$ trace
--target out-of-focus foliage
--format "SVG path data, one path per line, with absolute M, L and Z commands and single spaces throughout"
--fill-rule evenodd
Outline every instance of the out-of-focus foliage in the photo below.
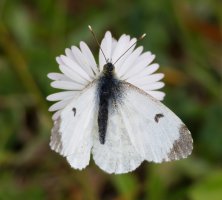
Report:
M 214 0 L 171 0 L 167 1 L 155 0 L 120 1 L 84 0 L 80 1 L 64 0 L 0 0 L 0 7 L 0 199 L 7 200 L 34 199 L 118 199 L 181 200 L 185 199 L 196 200 L 217 200 L 222 199 L 222 35 L 222 2 Z M 92 161 L 85 171 L 72 170 L 64 159 L 49 149 L 50 129 L 52 125 L 51 116 L 47 109 L 49 104 L 44 97 L 55 91 L 50 87 L 46 73 L 59 70 L 54 58 L 63 53 L 65 48 L 77 44 L 82 40 L 87 41 L 97 57 L 98 49 L 87 28 L 88 23 L 92 25 L 100 40 L 106 30 L 111 30 L 114 36 L 118 37 L 123 33 L 127 33 L 133 36 L 138 36 L 146 31 L 148 37 L 140 42 L 145 48 L 156 54 L 156 60 L 161 66 L 160 70 L 166 74 L 165 78 L 166 86 L 164 90 L 167 94 L 164 103 L 177 113 L 188 126 L 192 133 L 194 140 L 194 152 L 188 159 L 164 164 L 143 163 L 135 172 L 124 175 L 109 175 L 98 169 Z

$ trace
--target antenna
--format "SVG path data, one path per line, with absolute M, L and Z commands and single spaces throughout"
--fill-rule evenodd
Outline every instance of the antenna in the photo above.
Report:
M 137 40 L 137 41 L 132 44 L 120 57 L 115 61 L 113 65 L 115 65 L 127 52 L 139 41 L 143 39 L 146 35 L 146 33 L 142 34 Z
M 92 28 L 89 24 L 88 27 L 93 36 L 94 39 L 98 45 L 106 61 L 107 64 L 108 62 L 108 60 L 105 55 L 98 41 Z

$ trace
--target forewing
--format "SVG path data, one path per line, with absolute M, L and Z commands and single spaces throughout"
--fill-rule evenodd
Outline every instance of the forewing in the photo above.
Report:
M 90 153 L 92 146 L 93 139 L 92 138 L 93 133 L 93 129 L 95 122 L 95 118 L 96 92 L 96 83 L 90 85 L 82 91 L 78 98 L 73 99 L 61 112 L 60 117 L 54 122 L 54 126 L 52 130 L 51 140 L 50 144 L 51 148 L 62 155 L 67 158 L 68 161 L 73 168 L 81 169 L 86 167 L 88 165 L 90 158 Z
M 136 149 L 144 159 L 155 162 L 159 163 L 165 161 L 177 160 L 186 157 L 191 154 L 193 146 L 193 141 L 190 132 L 182 121 L 169 109 L 157 100 L 152 97 L 148 94 L 144 92 L 136 87 L 128 83 L 123 83 L 124 91 L 125 91 L 124 98 L 124 102 L 119 108 L 121 115 L 126 126 L 127 132 L 132 143 Z

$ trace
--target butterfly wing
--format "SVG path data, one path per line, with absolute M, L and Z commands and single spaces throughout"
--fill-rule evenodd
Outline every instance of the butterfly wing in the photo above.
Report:
M 141 90 L 134 86 L 128 83 L 124 83 L 125 89 L 127 92 L 125 98 L 124 105 L 120 106 L 121 113 L 127 128 L 128 128 L 128 133 L 132 141 L 134 141 L 134 145 L 140 153 L 146 160 L 155 162 L 159 163 L 164 161 L 168 161 L 181 159 L 186 157 L 191 154 L 193 146 L 193 141 L 190 132 L 182 121 L 169 109 L 160 102 Z
M 93 127 L 95 126 L 95 122 L 96 88 L 96 84 L 90 84 L 87 88 L 83 90 L 79 96 L 74 99 L 62 110 L 59 118 L 54 121 L 54 126 L 52 130 L 50 146 L 54 150 L 62 155 L 67 158 L 68 161 L 72 167 L 78 169 L 82 169 L 86 167 L 89 163 L 90 158 L 90 154 L 93 142 L 92 135 L 93 137 Z
M 191 135 L 189 131 L 184 124 L 174 113 L 161 103 L 149 95 L 138 88 L 128 83 L 124 82 L 123 85 L 124 96 L 122 102 L 114 109 L 109 114 L 109 118 L 106 136 L 106 141 L 104 145 L 99 143 L 99 139 L 97 135 L 94 136 L 93 155 L 95 162 L 104 170 L 110 173 L 125 173 L 133 170 L 140 165 L 143 160 L 152 161 L 158 163 L 165 161 L 177 160 L 186 157 L 191 154 L 193 143 Z
M 112 113 L 109 113 L 107 131 L 106 130 L 105 143 L 101 145 L 99 138 L 98 129 L 96 134 L 94 135 L 93 140 L 93 146 L 92 150 L 93 158 L 95 162 L 100 168 L 109 173 L 113 173 L 117 174 L 126 173 L 132 171 L 138 167 L 144 159 L 141 156 L 136 150 L 129 137 L 129 135 L 127 132 L 126 124 L 123 121 L 123 119 L 118 110 L 112 110 Z

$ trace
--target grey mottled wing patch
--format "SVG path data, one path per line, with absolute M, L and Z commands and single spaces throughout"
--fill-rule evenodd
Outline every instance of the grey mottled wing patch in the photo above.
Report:
M 61 134 L 59 132 L 60 123 L 61 119 L 59 118 L 58 120 L 54 121 L 54 125 L 51 131 L 50 144 L 51 149 L 55 151 L 56 152 L 61 154 L 63 148 L 61 140 Z
M 180 128 L 179 129 L 180 137 L 174 142 L 173 146 L 168 154 L 169 161 L 170 160 L 178 160 L 184 158 L 185 158 L 191 154 L 193 147 L 193 140 L 190 132 L 186 126 L 187 125 L 181 124 Z

